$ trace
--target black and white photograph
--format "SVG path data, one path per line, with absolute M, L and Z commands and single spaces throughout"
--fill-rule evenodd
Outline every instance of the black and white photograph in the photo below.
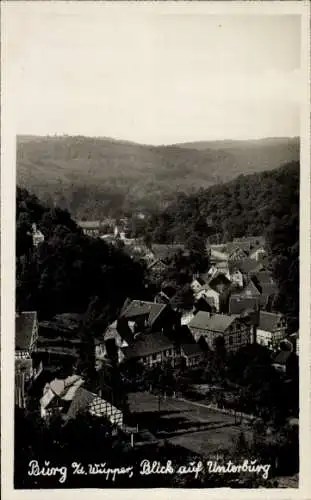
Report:
M 90 489 L 205 489 L 288 490 L 299 490 L 301 475 L 301 447 L 309 441 L 302 438 L 301 419 L 306 409 L 310 386 L 302 393 L 300 356 L 306 361 L 310 331 L 306 313 L 311 291 L 301 285 L 309 271 L 300 247 L 307 248 L 310 227 L 301 223 L 302 206 L 309 208 L 303 162 L 303 109 L 306 92 L 304 33 L 308 3 L 283 13 L 281 7 L 269 13 L 256 2 L 246 8 L 234 2 L 219 2 L 210 12 L 204 2 L 7 2 L 3 10 L 6 85 L 14 140 L 14 165 L 2 164 L 13 184 L 10 193 L 2 183 L 2 201 L 9 205 L 9 230 L 13 243 L 2 262 L 2 278 L 7 270 L 13 276 L 11 317 L 5 307 L 0 310 L 10 323 L 1 349 L 3 355 L 2 413 L 11 400 L 12 458 L 7 469 L 12 476 L 14 490 L 47 490 Z M 7 302 L 10 294 L 2 287 Z

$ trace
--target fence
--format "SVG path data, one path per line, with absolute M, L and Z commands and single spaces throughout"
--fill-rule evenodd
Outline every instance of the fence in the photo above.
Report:
M 106 416 L 112 424 L 122 428 L 123 426 L 123 412 L 106 401 L 101 398 L 96 396 L 89 407 L 89 414 L 100 417 L 101 416 Z

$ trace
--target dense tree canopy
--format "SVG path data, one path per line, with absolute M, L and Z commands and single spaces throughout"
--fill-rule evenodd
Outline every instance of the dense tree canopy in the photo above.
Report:
M 198 192 L 190 196 L 179 195 L 177 202 L 172 204 L 165 210 L 152 216 L 146 223 L 143 232 L 155 242 L 164 243 L 183 242 L 194 252 L 202 255 L 202 239 L 211 243 L 227 242 L 235 238 L 251 235 L 262 235 L 266 237 L 269 256 L 274 275 L 278 283 L 280 292 L 277 304 L 279 310 L 289 315 L 298 317 L 299 305 L 299 162 L 293 162 L 272 171 L 259 173 L 247 176 L 242 175 L 227 184 L 220 184 Z
M 144 268 L 132 259 L 121 250 L 114 247 L 99 239 L 93 239 L 85 236 L 72 219 L 66 210 L 45 207 L 33 196 L 26 191 L 17 188 L 17 239 L 16 243 L 17 251 L 17 306 L 29 310 L 36 309 L 43 316 L 49 316 L 61 312 L 85 312 L 90 302 L 94 297 L 98 297 L 102 307 L 109 304 L 113 307 L 117 307 L 121 305 L 127 296 L 134 297 L 141 297 L 144 291 Z M 34 247 L 32 241 L 32 226 L 34 222 L 46 238 L 38 247 Z

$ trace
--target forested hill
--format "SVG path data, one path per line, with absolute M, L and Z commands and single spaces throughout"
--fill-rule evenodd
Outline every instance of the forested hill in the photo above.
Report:
M 47 318 L 59 313 L 68 312 L 96 314 L 98 307 L 103 320 L 108 322 L 115 318 L 117 308 L 122 306 L 127 297 L 139 298 L 144 297 L 144 269 L 139 263 L 135 262 L 119 248 L 108 245 L 103 240 L 86 237 L 72 219 L 68 211 L 57 208 L 49 209 L 26 190 L 18 187 L 16 201 L 16 307 L 22 310 L 37 310 L 40 318 Z M 32 229 L 34 222 L 44 235 L 44 242 L 37 247 L 33 246 Z
M 70 211 L 75 219 L 97 219 L 107 215 L 116 215 L 139 210 L 151 210 L 164 207 L 174 201 L 177 193 L 191 194 L 201 187 L 206 188 L 210 186 L 231 180 L 239 175 L 273 169 L 285 163 L 299 159 L 299 139 L 269 139 L 254 141 L 219 141 L 192 143 L 157 147 L 103 138 L 71 137 L 48 137 L 18 136 L 17 141 L 17 183 L 29 190 L 51 205 L 55 204 Z
M 270 261 L 275 276 L 279 284 L 280 296 L 280 310 L 297 315 L 299 310 L 299 173 L 299 162 L 291 162 L 277 169 L 246 176 L 240 176 L 236 179 L 223 185 L 216 185 L 190 196 L 180 196 L 179 200 L 171 205 L 164 211 L 153 216 L 148 222 L 148 226 L 144 228 L 145 236 L 152 240 L 160 243 L 185 242 L 196 235 L 197 239 L 210 237 L 210 241 L 225 242 L 237 237 L 242 237 L 248 235 L 265 235 L 270 255 Z
M 294 219 L 298 222 L 299 210 L 299 162 L 291 162 L 277 169 L 245 176 L 240 176 L 236 179 L 225 184 L 216 185 L 206 189 L 201 189 L 191 196 L 180 195 L 178 200 L 150 220 L 148 229 L 154 241 L 161 243 L 167 242 L 183 242 L 195 232 L 199 224 L 202 228 L 207 224 L 206 235 L 212 235 L 211 240 L 219 243 L 247 235 L 262 234 L 272 225 L 284 217 L 284 222 Z

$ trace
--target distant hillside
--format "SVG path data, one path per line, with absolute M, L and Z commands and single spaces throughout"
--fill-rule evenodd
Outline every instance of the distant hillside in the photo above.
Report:
M 299 304 L 299 198 L 300 163 L 296 160 L 274 170 L 239 177 L 225 184 L 213 186 L 207 189 L 202 189 L 190 196 L 180 196 L 178 200 L 162 211 L 150 218 L 138 236 L 143 236 L 151 241 L 161 243 L 183 243 L 189 246 L 197 245 L 209 237 L 210 242 L 229 242 L 234 238 L 255 235 L 265 235 L 269 258 L 274 275 L 279 287 L 278 310 L 298 318 Z
M 18 184 L 29 189 L 46 202 L 55 203 L 70 210 L 74 217 L 97 218 L 109 213 L 114 215 L 118 212 L 130 211 L 134 209 L 151 210 L 164 207 L 174 200 L 177 193 L 190 193 L 202 188 L 228 181 L 242 174 L 271 170 L 285 163 L 299 159 L 299 139 L 272 139 L 253 141 L 221 141 L 203 142 L 157 147 L 104 138 L 92 138 L 75 136 L 51 137 L 19 136 L 17 140 L 17 180 Z
M 272 144 L 275 150 L 278 145 L 280 148 L 289 147 L 289 148 L 294 147 L 295 148 L 298 143 L 298 138 L 274 137 L 269 138 L 254 139 L 244 140 L 229 140 L 231 139 L 223 140 L 203 141 L 180 143 L 173 145 L 182 148 L 202 150 L 209 149 L 215 150 L 220 148 L 224 150 L 241 148 L 242 149 L 259 148 L 270 147 Z

